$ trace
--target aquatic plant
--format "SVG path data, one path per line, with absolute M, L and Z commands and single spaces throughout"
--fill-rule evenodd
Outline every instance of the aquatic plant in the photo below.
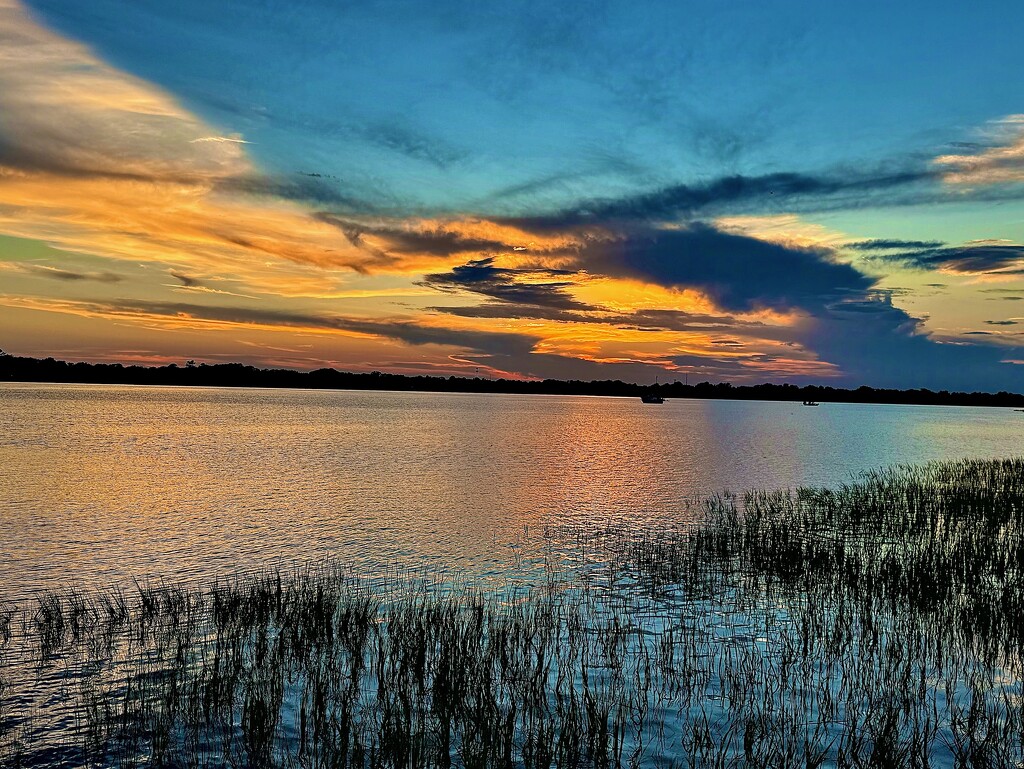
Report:
M 1021 679 L 1024 666 L 1024 459 L 901 467 L 868 474 L 840 488 L 751 493 L 705 499 L 699 518 L 655 531 L 577 530 L 547 533 L 588 553 L 588 569 L 551 570 L 533 585 L 498 589 L 413 578 L 410 574 L 355 575 L 336 565 L 237 576 L 200 588 L 158 584 L 94 595 L 67 589 L 0 612 L 0 765 L 397 767 L 726 766 L 774 767 L 1019 766 L 1024 757 Z

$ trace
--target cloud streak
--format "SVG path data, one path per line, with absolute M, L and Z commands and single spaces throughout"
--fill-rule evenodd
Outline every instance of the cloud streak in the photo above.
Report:
M 117 273 L 106 271 L 76 271 L 45 265 L 30 263 L 0 262 L 0 269 L 15 271 L 34 276 L 65 282 L 81 282 L 118 283 L 124 280 L 124 276 Z
M 97 59 L 87 48 L 55 35 L 34 22 L 21 6 L 7 0 L 0 5 L 0 113 L 4 116 L 0 138 L 0 165 L 15 169 L 66 173 L 70 175 L 121 175 L 126 177 L 157 178 L 164 176 L 215 179 L 247 172 L 251 167 L 234 142 L 192 142 L 214 133 L 177 105 L 174 100 L 151 85 L 112 68 Z
M 538 339 L 530 335 L 428 326 L 411 319 L 371 319 L 283 310 L 140 300 L 94 301 L 26 301 L 8 298 L 4 302 L 10 306 L 24 306 L 86 316 L 139 321 L 156 321 L 175 327 L 253 326 L 351 334 L 387 338 L 415 346 L 430 345 L 444 345 L 487 354 L 524 354 L 533 349 Z
M 993 122 L 987 127 L 992 135 L 992 145 L 981 148 L 977 153 L 948 154 L 937 157 L 934 162 L 942 172 L 944 180 L 950 184 L 960 186 L 985 186 L 997 184 L 1015 184 L 1024 182 L 1024 114 L 1014 114 Z
M 450 272 L 426 274 L 419 284 L 443 291 L 467 291 L 500 301 L 512 304 L 563 310 L 587 311 L 601 308 L 579 301 L 567 291 L 576 282 L 567 279 L 551 281 L 551 277 L 580 279 L 578 273 L 565 270 L 539 269 L 509 269 L 495 266 L 493 257 L 488 257 L 454 267 Z
M 842 244 L 844 248 L 868 252 L 915 249 L 933 249 L 942 247 L 944 243 L 939 241 L 904 240 L 893 239 L 873 239 Z
M 681 217 L 691 217 L 708 212 L 714 214 L 739 206 L 781 205 L 802 199 L 851 195 L 864 196 L 933 181 L 938 174 L 926 168 L 873 174 L 836 172 L 830 175 L 814 175 L 786 172 L 754 176 L 737 175 L 718 178 L 702 184 L 676 184 L 651 192 L 611 199 L 590 200 L 550 214 L 508 218 L 509 222 L 528 230 L 545 231 L 555 229 L 677 219 Z
M 1024 245 L 996 242 L 983 242 L 981 243 L 970 243 L 954 247 L 930 248 L 879 255 L 873 258 L 885 261 L 898 263 L 915 269 L 934 270 L 963 274 L 997 274 L 1004 273 L 1008 270 L 1024 268 Z

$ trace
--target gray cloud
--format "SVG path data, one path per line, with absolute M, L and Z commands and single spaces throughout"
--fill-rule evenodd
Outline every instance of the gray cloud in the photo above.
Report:
M 911 267 L 921 269 L 943 269 L 960 273 L 982 273 L 1000 271 L 1013 267 L 1019 267 L 1024 261 L 1024 245 L 993 243 L 968 244 L 954 247 L 923 249 L 876 256 L 879 260 L 899 263 Z
M 482 318 L 551 320 L 565 322 L 611 325 L 626 329 L 641 331 L 661 331 L 704 332 L 718 329 L 749 330 L 760 335 L 772 335 L 773 329 L 759 321 L 746 321 L 726 316 L 708 315 L 675 310 L 644 309 L 629 313 L 610 313 L 602 311 L 587 313 L 559 308 L 506 302 L 487 302 L 482 305 L 450 307 L 430 307 L 431 311 L 463 317 Z
M 124 276 L 119 274 L 107 271 L 74 271 L 50 266 L 28 263 L 9 263 L 14 265 L 19 271 L 36 276 L 51 279 L 68 282 L 85 281 L 107 283 L 116 283 L 124 280 Z
M 737 176 L 722 177 L 700 185 L 684 184 L 673 185 L 652 192 L 619 198 L 584 201 L 575 206 L 548 214 L 507 218 L 507 222 L 529 230 L 544 231 L 627 222 L 637 222 L 691 216 L 706 210 L 716 211 L 734 204 L 779 203 L 797 198 L 826 197 L 849 193 L 863 196 L 872 193 L 907 187 L 936 179 L 937 175 L 932 170 L 904 170 L 871 174 L 837 173 L 818 176 L 787 172 L 755 176 Z
M 479 305 L 465 306 L 437 306 L 426 308 L 432 311 L 461 317 L 499 319 L 529 319 L 587 323 L 600 322 L 596 317 L 579 312 L 555 307 L 532 304 L 523 304 L 507 301 L 490 301 Z
M 200 287 L 204 286 L 205 284 L 197 278 L 188 275 L 178 271 L 170 270 L 169 274 L 180 282 L 184 286 L 189 288 Z
M 566 291 L 573 283 L 567 280 L 543 282 L 524 282 L 522 278 L 551 277 L 564 277 L 575 274 L 571 271 L 546 269 L 512 269 L 495 267 L 493 258 L 484 258 L 453 268 L 450 272 L 427 274 L 419 284 L 444 291 L 465 290 L 500 301 L 520 305 L 554 308 L 561 310 L 592 311 L 600 308 L 576 300 Z
M 873 239 L 843 244 L 845 248 L 863 251 L 894 250 L 921 249 L 933 249 L 941 247 L 945 244 L 940 241 L 930 241 L 887 239 Z
M 886 292 L 873 292 L 867 296 L 832 304 L 799 334 L 800 343 L 816 352 L 824 359 L 836 364 L 844 373 L 842 381 L 850 385 L 865 383 L 879 387 L 911 388 L 916 387 L 973 391 L 979 387 L 1009 389 L 1019 388 L 1019 368 L 1002 362 L 1007 348 L 996 346 L 985 333 L 972 335 L 978 340 L 971 343 L 961 340 L 938 340 L 924 333 L 922 320 L 893 305 Z
M 319 212 L 314 214 L 314 218 L 336 227 L 342 232 L 352 245 L 365 249 L 369 249 L 385 258 L 389 252 L 402 254 L 415 253 L 425 253 L 438 256 L 450 256 L 455 254 L 486 251 L 510 251 L 513 246 L 499 241 L 476 238 L 467 238 L 458 233 L 438 228 L 431 230 L 410 230 L 398 227 L 379 225 L 369 225 L 353 221 L 329 212 Z M 386 250 L 372 248 L 362 237 L 368 234 L 384 238 L 388 244 Z

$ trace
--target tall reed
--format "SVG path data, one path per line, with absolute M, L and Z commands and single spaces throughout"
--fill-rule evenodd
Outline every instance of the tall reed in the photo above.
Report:
M 0 611 L 0 763 L 4 766 L 502 767 L 739 766 L 761 767 L 1020 766 L 1024 756 L 1021 679 L 1024 668 L 1024 460 L 1006 460 L 892 468 L 837 488 L 752 493 L 705 499 L 699 521 L 653 531 L 612 529 L 551 534 L 598 556 L 587 571 L 550 572 L 531 587 L 496 590 L 392 575 L 356 576 L 337 566 L 240 576 L 195 589 L 157 583 L 96 595 L 67 590 Z

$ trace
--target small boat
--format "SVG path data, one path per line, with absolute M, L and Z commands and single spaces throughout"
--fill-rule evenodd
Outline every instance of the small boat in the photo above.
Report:
M 802 405 L 807 406 L 817 406 L 821 405 L 817 402 L 804 400 Z
M 643 393 L 641 397 L 642 402 L 646 404 L 661 404 L 665 402 L 664 398 L 654 393 Z

